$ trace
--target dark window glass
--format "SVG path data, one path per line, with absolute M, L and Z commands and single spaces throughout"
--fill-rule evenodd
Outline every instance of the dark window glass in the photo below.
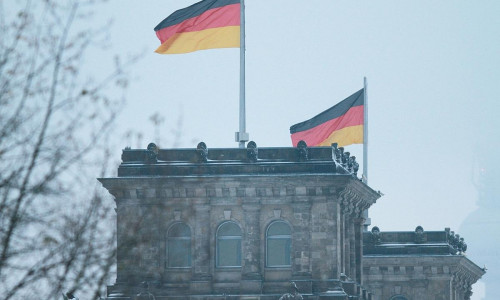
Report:
M 189 227 L 185 224 L 181 223 L 176 224 L 172 225 L 168 231 L 167 244 L 167 257 L 168 267 L 173 268 L 191 267 L 191 231 Z
M 269 267 L 284 267 L 291 266 L 291 230 L 289 225 L 282 221 L 278 221 L 273 223 L 268 227 L 266 239 L 266 265 Z
M 271 224 L 268 229 L 268 236 L 286 235 L 290 236 L 291 235 L 291 231 L 289 225 L 284 222 L 279 221 Z
M 218 234 L 220 237 L 225 236 L 240 236 L 241 238 L 241 231 L 238 225 L 234 223 L 230 222 L 229 222 L 222 224 L 219 229 Z
M 216 261 L 218 267 L 241 267 L 241 241 L 242 235 L 240 227 L 236 224 L 232 222 L 226 222 L 220 226 L 217 232 L 217 256 Z
M 169 233 L 169 237 L 189 237 L 191 236 L 191 232 L 189 227 L 186 225 L 182 223 L 177 223 L 170 228 Z

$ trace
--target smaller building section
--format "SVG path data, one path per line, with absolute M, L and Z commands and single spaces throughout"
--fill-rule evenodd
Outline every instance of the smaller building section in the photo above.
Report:
M 418 299 L 435 300 L 468 300 L 472 294 L 472 285 L 485 274 L 485 270 L 479 267 L 466 257 L 465 253 L 467 246 L 463 239 L 448 228 L 443 231 L 426 231 L 420 225 L 413 231 L 381 232 L 378 227 L 373 227 L 371 232 L 363 232 L 363 258 L 364 284 L 373 294 L 373 300 L 414 300 Z

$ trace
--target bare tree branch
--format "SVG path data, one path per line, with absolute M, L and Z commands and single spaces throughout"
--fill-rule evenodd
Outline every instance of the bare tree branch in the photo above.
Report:
M 92 11 L 99 1 L 65 0 L 26 1 L 18 3 L 0 1 L 0 145 L 0 299 L 24 299 L 32 297 L 47 299 L 58 299 L 62 291 L 86 290 L 91 296 L 97 297 L 110 278 L 116 256 L 115 241 L 116 232 L 109 226 L 114 220 L 113 203 L 99 194 L 94 177 L 100 172 L 105 177 L 109 153 L 107 142 L 112 126 L 124 102 L 120 92 L 127 87 L 128 81 L 124 70 L 139 58 L 134 56 L 123 64 L 117 58 L 115 67 L 94 77 L 82 68 L 85 52 L 96 44 L 96 39 L 107 31 L 91 23 Z

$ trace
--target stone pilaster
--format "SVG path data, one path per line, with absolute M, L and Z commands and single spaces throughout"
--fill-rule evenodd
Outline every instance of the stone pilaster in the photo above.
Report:
M 311 218 L 311 265 L 313 284 L 312 283 L 313 293 L 324 293 L 339 287 L 338 277 L 341 267 L 340 258 L 342 257 L 339 245 L 339 236 L 341 236 L 339 228 L 340 214 L 341 216 L 340 207 L 335 199 L 328 199 L 327 201 L 313 204 Z
M 210 239 L 213 235 L 210 231 L 210 205 L 203 200 L 194 201 L 194 206 L 196 222 L 194 238 L 194 251 L 193 264 L 194 268 L 193 270 L 194 280 L 199 281 L 207 281 L 211 280 L 210 269 Z
M 351 223 L 351 219 L 348 213 L 344 216 L 344 265 L 345 270 L 344 274 L 348 276 L 351 276 L 351 238 L 352 240 L 351 232 L 352 228 Z
M 363 244 L 362 239 L 365 221 L 365 219 L 361 217 L 356 217 L 358 218 L 354 218 L 355 238 L 355 250 L 356 272 L 356 280 L 361 286 L 363 283 L 363 248 Z
M 368 204 L 359 197 L 356 193 L 349 189 L 344 189 L 339 194 L 340 203 L 342 208 L 343 228 L 343 256 L 344 272 L 348 277 L 361 283 L 362 275 L 362 236 L 363 224 L 364 220 L 362 217 L 362 211 Z
M 350 270 L 350 248 L 349 243 L 350 241 L 348 232 L 349 230 L 349 216 L 350 212 L 349 203 L 350 205 L 349 196 L 349 192 L 345 189 L 339 193 L 339 199 L 341 211 L 340 214 L 341 214 L 340 219 L 340 237 L 341 259 L 341 270 L 340 268 L 342 274 L 348 274 Z
M 341 265 L 339 266 L 340 272 L 341 273 L 345 274 L 346 272 L 345 257 L 345 215 L 343 209 L 341 209 L 341 213 L 339 225 L 340 235 L 339 240 L 340 238 L 340 259 Z
M 120 202 L 116 201 L 117 202 L 117 209 L 116 207 L 117 215 L 116 229 L 117 231 L 117 246 L 118 244 L 116 255 L 117 264 L 117 268 L 116 283 L 126 282 L 126 278 L 123 278 L 126 272 L 129 265 L 129 261 L 127 256 L 128 252 L 130 246 L 127 243 L 129 238 L 127 234 L 126 226 L 124 226 L 125 222 L 123 220 L 125 216 L 127 211 L 124 206 L 118 204 Z
M 311 229 L 311 204 L 307 201 L 302 203 L 296 203 L 292 204 L 294 219 L 293 239 L 294 245 L 292 257 L 295 260 L 291 262 L 293 267 L 292 273 L 293 277 L 297 279 L 305 279 L 311 277 Z
M 351 214 L 349 218 L 348 230 L 349 238 L 349 263 L 350 261 L 349 270 L 349 276 L 352 280 L 357 278 L 357 271 L 356 250 L 356 227 L 354 218 L 352 214 Z
M 334 241 L 333 245 L 335 254 L 334 257 L 334 263 L 333 278 L 339 279 L 342 272 L 342 250 L 341 252 L 342 244 L 341 238 L 342 236 L 342 227 L 341 223 L 343 219 L 341 211 L 341 207 L 340 202 L 336 201 L 332 203 L 335 207 L 336 214 L 333 222 L 333 227 L 332 234 L 334 234 Z
M 261 261 L 260 250 L 260 203 L 250 203 L 248 204 L 243 204 L 242 206 L 244 214 L 244 222 L 245 220 L 244 229 L 244 237 L 242 245 L 243 262 L 242 271 L 241 291 L 248 293 L 259 293 L 262 288 L 262 277 L 260 265 Z
M 139 205 L 126 203 L 126 205 L 117 202 L 117 210 L 119 214 L 117 218 L 117 283 L 125 282 L 129 282 L 142 279 L 135 277 L 142 277 L 143 272 L 140 264 L 141 260 L 140 251 L 142 243 L 142 223 L 144 218 Z

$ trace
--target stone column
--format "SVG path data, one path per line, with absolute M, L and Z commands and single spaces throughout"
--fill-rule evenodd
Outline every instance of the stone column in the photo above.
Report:
M 195 212 L 195 226 L 194 243 L 193 270 L 193 275 L 192 288 L 193 292 L 210 292 L 211 288 L 210 287 L 211 276 L 210 267 L 210 238 L 213 236 L 210 230 L 210 205 L 204 200 L 199 199 L 193 201 L 193 204 Z
M 350 276 L 351 270 L 351 265 L 350 261 L 351 257 L 351 248 L 350 244 L 351 240 L 351 225 L 350 227 L 351 220 L 348 210 L 344 210 L 344 248 L 344 271 L 343 273 L 348 276 Z
M 339 202 L 335 201 L 334 205 L 336 213 L 333 222 L 333 229 L 332 231 L 334 235 L 334 241 L 333 245 L 335 253 L 334 258 L 334 263 L 333 278 L 338 279 L 340 278 L 340 274 L 343 272 L 342 269 L 342 250 L 343 244 L 342 235 L 343 237 L 342 231 L 343 229 L 341 224 L 343 219 L 342 214 L 341 206 Z
M 302 203 L 296 203 L 292 204 L 294 219 L 295 222 L 292 233 L 292 238 L 294 242 L 293 248 L 292 259 L 293 272 L 292 274 L 295 279 L 311 279 L 311 273 L 310 271 L 311 261 L 311 204 L 307 201 Z
M 117 268 L 116 283 L 118 284 L 122 283 L 126 283 L 126 278 L 123 278 L 127 271 L 126 266 L 128 266 L 130 261 L 132 261 L 127 255 L 131 243 L 129 235 L 130 235 L 125 225 L 125 221 L 128 216 L 126 216 L 127 210 L 118 200 L 116 200 L 117 206 L 116 213 L 117 211 L 116 231 L 117 229 L 117 246 L 118 244 L 116 255 L 117 264 Z
M 344 227 L 345 221 L 345 216 L 343 206 L 341 203 L 340 208 L 340 212 L 339 233 L 339 238 L 340 242 L 339 246 L 340 252 L 340 264 L 339 269 L 340 273 L 344 273 L 345 274 L 344 245 L 345 237 Z
M 454 279 L 453 278 L 453 274 L 450 279 L 448 284 L 449 286 L 449 298 L 450 300 L 454 300 L 454 292 L 453 283 Z
M 362 285 L 363 283 L 363 247 L 363 235 L 364 225 L 365 219 L 361 217 L 358 217 L 354 219 L 355 229 L 355 250 L 356 272 L 356 278 L 355 278 L 358 283 Z
M 242 206 L 244 214 L 244 234 L 242 244 L 242 251 L 243 259 L 241 288 L 242 292 L 253 293 L 260 293 L 262 285 L 262 278 L 260 265 L 261 261 L 260 254 L 260 205 L 256 202 L 251 204 L 243 204 Z
M 357 278 L 356 265 L 356 228 L 355 219 L 352 214 L 349 218 L 348 230 L 349 240 L 349 277 L 354 280 Z
M 346 275 L 349 271 L 349 253 L 348 249 L 349 239 L 347 232 L 348 217 L 349 213 L 349 209 L 348 192 L 342 191 L 339 196 L 340 210 L 341 208 L 340 215 L 340 247 L 341 251 L 340 256 L 341 261 L 340 272 Z

